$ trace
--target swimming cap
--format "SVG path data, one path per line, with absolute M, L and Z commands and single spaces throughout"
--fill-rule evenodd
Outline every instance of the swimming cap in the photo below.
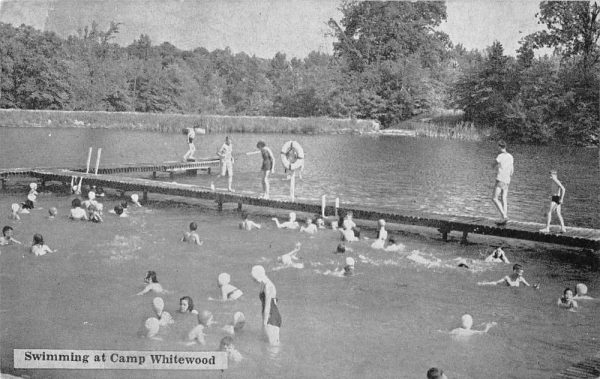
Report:
M 230 275 L 226 273 L 220 273 L 218 277 L 218 282 L 220 286 L 222 286 L 230 283 Z
M 17 212 L 18 211 L 20 207 L 19 204 L 15 203 L 14 203 L 11 205 L 11 209 L 13 212 Z
M 211 312 L 206 310 L 204 310 L 198 315 L 198 319 L 199 323 L 207 327 L 209 322 L 213 316 Z
M 385 226 L 386 224 L 385 220 L 383 219 L 382 219 L 378 220 L 379 227 L 380 226 Z
M 346 261 L 346 265 L 353 266 L 354 266 L 355 262 L 355 260 L 351 257 L 347 257 L 345 261 Z
M 30 183 L 30 188 L 34 190 L 38 189 L 37 188 L 37 183 L 32 183 L 34 182 Z
M 136 203 L 138 202 L 139 198 L 139 196 L 138 195 L 134 193 L 134 194 L 131 195 L 131 200 Z
M 580 283 L 576 285 L 576 289 L 577 295 L 586 295 L 588 291 L 588 289 L 586 285 L 582 283 Z
M 295 221 L 296 219 L 296 213 L 294 212 L 290 212 L 289 216 L 290 220 L 291 221 Z
M 57 213 L 57 208 L 55 207 L 50 207 L 49 210 L 49 214 L 52 215 L 56 215 Z
M 468 315 L 470 314 L 466 314 L 461 317 L 461 320 L 463 328 L 468 329 L 469 329 L 472 327 L 473 321 L 472 316 Z
M 245 317 L 243 313 L 239 311 L 237 312 L 235 312 L 233 316 L 233 323 L 236 328 L 241 324 L 245 323 Z
M 152 337 L 154 336 L 158 333 L 159 329 L 159 321 L 156 317 L 152 317 L 150 318 L 149 318 L 145 321 L 144 326 L 146 328 L 147 332 L 147 337 Z
M 95 192 L 91 191 L 88 194 L 88 199 L 90 200 L 94 200 L 95 198 Z
M 264 267 L 260 265 L 256 265 L 252 267 L 251 274 L 254 279 L 259 280 L 265 277 L 266 276 Z
M 156 312 L 156 313 L 160 313 L 163 311 L 164 307 L 164 301 L 163 299 L 159 297 L 155 297 L 153 300 L 153 307 Z

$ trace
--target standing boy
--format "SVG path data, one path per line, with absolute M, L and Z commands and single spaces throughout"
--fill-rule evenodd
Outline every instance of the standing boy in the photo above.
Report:
M 556 211 L 561 227 L 560 232 L 562 233 L 566 232 L 563 218 L 561 214 L 561 205 L 563 202 L 565 191 L 564 187 L 557 177 L 557 171 L 553 169 L 550 173 L 550 177 L 552 181 L 551 188 L 551 201 L 549 209 L 547 214 L 546 227 L 539 231 L 545 233 L 550 233 L 550 225 L 553 211 Z
M 513 165 L 514 161 L 513 156 L 506 151 L 506 144 L 503 140 L 499 140 L 498 145 L 501 153 L 497 156 L 493 165 L 497 170 L 496 179 L 492 201 L 502 216 L 501 220 L 496 223 L 499 225 L 504 225 L 508 222 L 507 207 L 507 201 L 508 189 L 514 169 Z M 500 202 L 499 196 L 501 196 L 501 200 Z
M 217 179 L 223 176 L 228 175 L 228 192 L 234 192 L 232 185 L 233 167 L 234 159 L 232 154 L 232 150 L 231 137 L 227 136 L 224 143 L 221 147 L 217 152 L 217 154 L 220 158 L 221 170 L 220 174 L 217 177 Z M 211 189 L 215 190 L 214 189 L 214 180 L 211 184 Z

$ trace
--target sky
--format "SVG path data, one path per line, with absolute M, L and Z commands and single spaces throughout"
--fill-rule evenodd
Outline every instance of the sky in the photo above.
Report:
M 0 22 L 10 23 L 17 26 L 23 23 L 39 29 L 54 31 L 65 38 L 95 20 L 105 30 L 111 20 L 122 23 L 116 42 L 122 45 L 128 45 L 141 34 L 148 34 L 155 45 L 167 41 L 181 49 L 190 50 L 200 46 L 211 50 L 229 47 L 234 53 L 243 52 L 265 58 L 272 58 L 278 50 L 290 57 L 304 58 L 310 51 L 332 53 L 333 37 L 327 35 L 329 29 L 325 22 L 331 18 L 339 21 L 342 15 L 338 8 L 341 0 L 122 0 L 0 0 Z M 541 28 L 537 23 L 535 15 L 539 8 L 538 2 L 529 0 L 447 0 L 448 20 L 439 28 L 449 34 L 453 44 L 461 43 L 468 49 L 483 49 L 497 40 L 503 44 L 506 54 L 514 56 L 520 38 Z

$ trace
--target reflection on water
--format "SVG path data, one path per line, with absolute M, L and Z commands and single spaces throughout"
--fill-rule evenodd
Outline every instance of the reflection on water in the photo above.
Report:
M 234 134 L 233 139 L 235 165 L 234 187 L 240 191 L 260 192 L 260 157 L 256 155 L 247 156 L 242 153 L 255 150 L 256 140 L 265 139 L 276 155 L 285 141 L 293 139 L 302 143 L 306 157 L 304 180 L 297 180 L 296 197 L 317 199 L 327 193 L 330 204 L 338 196 L 342 203 L 402 211 L 424 211 L 433 213 L 497 217 L 497 212 L 490 201 L 495 175 L 491 166 L 498 152 L 494 144 L 474 142 L 419 139 L 409 137 L 329 136 Z M 188 148 L 182 135 L 125 131 L 69 129 L 21 129 L 0 127 L 0 167 L 68 167 L 85 165 L 88 147 L 102 147 L 102 165 L 180 160 Z M 543 222 L 550 200 L 549 169 L 556 169 L 566 190 L 563 212 L 567 225 L 600 228 L 598 150 L 575 147 L 542 147 L 517 145 L 508 147 L 515 159 L 515 172 L 509 195 L 509 215 L 514 219 Z M 197 157 L 214 156 L 225 135 L 204 135 L 197 139 Z M 289 193 L 289 182 L 284 180 L 283 168 L 278 163 L 272 182 L 272 194 L 286 197 Z M 210 178 L 204 174 L 197 177 L 177 176 L 176 182 L 209 186 Z M 224 178 L 217 182 L 218 189 L 227 185 Z

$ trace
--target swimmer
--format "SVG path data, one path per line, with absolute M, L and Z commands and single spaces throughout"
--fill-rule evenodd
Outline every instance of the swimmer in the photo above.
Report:
M 156 272 L 152 271 L 148 271 L 144 279 L 146 285 L 144 289 L 135 295 L 143 295 L 151 291 L 161 294 L 166 294 L 170 292 L 164 290 L 158 281 L 157 277 Z
M 0 237 L 0 245 L 18 244 L 21 245 L 22 243 L 13 238 L 13 228 L 10 226 L 4 226 L 2 230 L 2 237 Z
M 443 370 L 433 367 L 427 371 L 427 379 L 448 379 L 446 375 L 444 374 Z
M 299 228 L 299 224 L 296 220 L 296 213 L 294 212 L 290 212 L 289 215 L 289 220 L 286 222 L 280 223 L 278 219 L 275 217 L 271 219 L 276 223 L 278 229 L 297 229 Z
M 403 251 L 405 250 L 405 246 L 403 244 L 396 241 L 395 238 L 391 237 L 389 238 L 389 242 L 388 246 L 383 249 L 388 252 L 398 252 Z
M 155 336 L 158 334 L 160 327 L 160 322 L 156 317 L 152 317 L 145 320 L 143 328 L 141 333 L 141 336 L 149 339 L 158 340 L 162 340 L 162 338 Z
M 138 207 L 142 207 L 142 206 L 139 201 L 139 196 L 135 193 L 130 196 L 132 197 L 130 197 L 133 204 Z
M 51 250 L 48 246 L 44 244 L 43 236 L 40 234 L 35 233 L 33 237 L 33 243 L 31 249 L 31 253 L 32 253 L 36 256 L 42 256 L 46 254 L 47 253 L 53 253 L 56 251 Z
M 95 203 L 90 203 L 89 207 L 88 208 L 88 217 L 89 221 L 97 223 L 102 223 L 103 221 L 99 207 L 98 208 L 99 203 L 93 204 Z
M 316 215 L 314 219 L 316 220 L 315 223 L 316 224 L 318 229 L 326 229 L 325 222 L 323 218 L 320 215 Z
M 38 185 L 37 187 L 37 183 L 32 183 L 34 182 L 30 183 L 30 190 L 28 194 L 28 198 L 31 197 L 32 201 L 36 201 L 36 199 L 39 194 L 37 191 Z
M 241 290 L 234 286 L 230 284 L 231 276 L 227 273 L 222 273 L 218 275 L 218 286 L 221 291 L 221 299 L 224 301 L 232 300 L 236 300 L 240 298 L 243 294 Z
M 509 264 L 510 263 L 507 258 L 505 252 L 499 247 L 493 251 L 488 257 L 486 257 L 484 261 L 487 262 L 500 263 L 505 262 L 503 263 Z
M 200 321 L 200 315 L 198 315 L 198 325 L 197 325 L 188 333 L 187 340 L 188 340 L 187 345 L 193 345 L 199 343 L 197 344 L 206 345 L 204 329 L 205 327 Z
M 513 273 L 497 281 L 487 282 L 478 282 L 477 285 L 492 285 L 505 284 L 510 287 L 519 287 L 520 283 L 522 283 L 526 286 L 531 286 L 522 276 L 524 271 L 522 266 L 519 264 L 515 264 L 513 267 Z M 533 288 L 538 289 L 539 287 L 539 283 L 533 285 Z
M 334 254 L 343 254 L 347 252 L 353 252 L 353 249 L 349 247 L 345 246 L 345 244 L 343 243 L 339 243 L 336 249 L 336 251 L 334 251 Z
M 356 239 L 360 238 L 360 230 L 357 226 L 353 220 L 353 213 L 352 211 L 348 211 L 343 217 L 342 226 L 345 229 L 350 229 L 354 232 Z
M 267 277 L 263 266 L 257 265 L 252 267 L 251 274 L 252 277 L 261 287 L 259 294 L 262 306 L 262 322 L 265 333 L 269 342 L 272 346 L 276 346 L 280 344 L 279 334 L 281 325 L 281 316 L 278 309 L 276 288 L 272 281 Z
M 314 224 L 313 223 L 312 217 L 307 217 L 305 221 L 306 223 L 306 225 L 301 227 L 300 230 L 300 232 L 305 232 L 309 234 L 313 234 L 317 232 L 317 226 Z
M 238 311 L 234 313 L 232 323 L 224 326 L 222 329 L 225 332 L 231 335 L 233 335 L 240 332 L 243 328 L 245 325 L 245 321 L 246 323 L 245 317 L 243 313 Z
M 301 247 L 301 243 L 297 242 L 294 249 L 290 252 L 282 255 L 277 258 L 277 261 L 281 264 L 280 268 L 285 268 L 290 267 L 299 269 L 304 268 L 304 264 L 296 262 L 300 259 L 296 255 L 299 251 Z
M 9 215 L 9 219 L 18 220 L 20 220 L 19 212 L 21 208 L 20 204 L 14 203 L 11 206 L 11 214 Z
M 342 236 L 342 240 L 345 241 L 350 242 L 354 242 L 359 241 L 359 239 L 355 234 L 354 230 L 351 228 L 351 224 L 349 223 L 344 223 L 344 228 L 340 230 Z
M 562 308 L 568 309 L 574 311 L 578 306 L 577 302 L 574 299 L 573 291 L 569 288 L 566 288 L 563 293 L 563 294 L 564 295 L 557 300 L 557 305 Z
M 198 311 L 194 309 L 194 304 L 192 298 L 189 296 L 185 296 L 181 297 L 179 301 L 180 301 L 179 313 L 185 313 L 198 314 Z
M 56 217 L 57 213 L 57 208 L 55 207 L 51 207 L 48 209 L 49 217 L 47 218 L 52 219 L 54 219 Z
M 376 249 L 384 249 L 384 246 L 387 239 L 388 233 L 385 229 L 386 222 L 382 219 L 381 218 L 378 222 L 379 230 L 377 236 L 377 240 L 371 244 L 371 248 Z
M 344 273 L 344 276 L 350 276 L 354 275 L 355 261 L 352 257 L 346 257 L 345 263 L 346 263 L 343 269 Z
M 70 210 L 70 214 L 69 218 L 73 220 L 88 220 L 88 216 L 86 211 L 81 207 L 81 200 L 78 198 L 74 198 L 71 203 L 72 205 L 72 209 Z
M 221 339 L 220 344 L 219 351 L 226 352 L 227 354 L 228 359 L 233 361 L 236 362 L 240 362 L 243 358 L 241 354 L 236 350 L 234 345 L 233 344 L 233 338 L 229 336 L 226 336 Z
M 164 326 L 169 325 L 174 323 L 172 316 L 168 312 L 164 311 L 164 300 L 159 297 L 155 297 L 152 303 L 153 309 L 159 321 L 159 326 Z
M 490 322 L 485 324 L 485 328 L 480 331 L 471 329 L 473 324 L 473 318 L 468 314 L 466 314 L 461 317 L 461 327 L 453 329 L 449 334 L 457 336 L 465 337 L 477 334 L 483 334 L 488 332 L 491 327 L 492 327 L 498 324 L 495 322 Z
M 247 212 L 243 212 L 241 213 L 242 221 L 239 225 L 239 228 L 243 230 L 249 231 L 253 229 L 254 228 L 260 229 L 261 225 L 250 220 Z
M 82 204 L 83 208 L 88 209 L 89 209 L 90 205 L 96 205 L 97 203 L 97 201 L 95 199 L 95 192 L 91 191 L 89 191 L 88 194 L 88 199 L 83 201 L 82 200 Z
M 588 289 L 586 285 L 582 283 L 580 283 L 576 285 L 576 293 L 574 297 L 575 300 L 594 300 L 594 298 L 588 295 L 587 296 Z
M 206 328 L 210 327 L 211 326 L 217 323 L 214 321 L 214 317 L 213 315 L 210 311 L 206 310 L 205 310 L 198 314 L 198 322 Z
M 203 244 L 203 241 L 201 241 L 197 231 L 198 226 L 196 222 L 191 222 L 189 226 L 190 231 L 189 232 L 185 232 L 181 240 L 183 242 L 193 243 L 199 246 Z
M 125 214 L 124 208 L 120 205 L 116 205 L 118 206 L 115 206 L 113 211 L 110 212 L 113 213 L 117 215 L 119 217 L 129 217 L 129 216 L 126 212 Z

